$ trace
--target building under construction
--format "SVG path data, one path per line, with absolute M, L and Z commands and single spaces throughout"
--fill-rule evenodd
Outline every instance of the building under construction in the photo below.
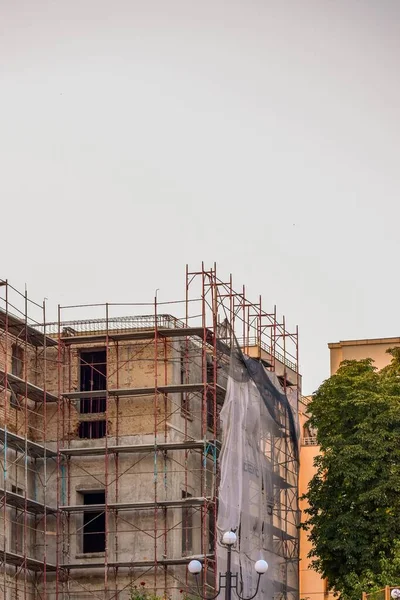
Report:
M 36 303 L 0 279 L 0 497 L 0 596 L 8 600 L 129 600 L 141 587 L 162 598 L 197 597 L 196 586 L 186 566 L 194 557 L 203 562 L 202 593 L 210 595 L 218 585 L 218 572 L 224 568 L 224 549 L 219 541 L 224 530 L 235 529 L 239 538 L 233 557 L 244 595 L 254 593 L 253 562 L 263 556 L 271 566 L 263 580 L 260 597 L 298 599 L 298 442 L 297 409 L 301 383 L 298 367 L 298 331 L 286 331 L 285 321 L 263 307 L 261 300 L 249 302 L 244 288 L 235 293 L 231 278 L 220 280 L 215 267 L 192 272 L 187 268 L 184 298 L 166 303 L 78 306 L 58 307 L 58 321 L 46 320 L 46 305 Z

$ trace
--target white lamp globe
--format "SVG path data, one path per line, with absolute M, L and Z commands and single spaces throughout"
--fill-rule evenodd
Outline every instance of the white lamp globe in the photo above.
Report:
M 268 564 L 265 560 L 259 559 L 255 564 L 255 569 L 257 573 L 261 575 L 266 573 L 268 569 Z
M 391 591 L 391 598 L 394 600 L 398 600 L 400 597 L 400 589 L 396 588 Z
M 196 575 L 200 573 L 202 569 L 202 565 L 200 561 L 196 560 L 193 560 L 189 562 L 188 567 L 189 572 Z
M 226 545 L 231 546 L 235 544 L 237 540 L 237 538 L 236 534 L 232 531 L 228 531 L 224 533 L 222 539 L 222 543 Z

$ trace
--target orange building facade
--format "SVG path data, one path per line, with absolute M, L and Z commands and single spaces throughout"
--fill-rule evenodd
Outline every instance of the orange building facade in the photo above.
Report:
M 388 338 L 348 340 L 328 344 L 330 352 L 330 375 L 335 374 L 343 360 L 358 360 L 369 358 L 373 359 L 375 366 L 380 370 L 391 362 L 391 357 L 386 350 L 395 347 L 400 347 L 400 337 L 392 337 Z M 299 413 L 301 432 L 299 487 L 299 497 L 306 493 L 309 482 L 315 473 L 314 460 L 319 452 L 319 446 L 317 445 L 316 432 L 311 430 L 307 423 L 307 405 L 310 398 L 304 397 L 299 405 Z M 327 582 L 315 571 L 310 568 L 311 561 L 308 557 L 311 545 L 307 538 L 307 532 L 300 530 L 300 555 L 299 576 L 300 600 L 328 600 L 329 596 L 334 597 L 329 592 Z M 300 509 L 303 513 L 307 506 L 304 501 L 300 501 Z M 304 514 L 301 521 L 305 520 Z

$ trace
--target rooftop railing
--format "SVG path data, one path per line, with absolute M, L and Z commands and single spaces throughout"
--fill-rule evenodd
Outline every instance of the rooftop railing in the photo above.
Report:
M 317 438 L 316 436 L 310 436 L 308 437 L 303 437 L 301 441 L 301 444 L 305 446 L 316 446 L 318 445 Z
M 46 335 L 56 335 L 60 326 L 63 335 L 72 335 L 76 336 L 88 334 L 104 333 L 105 331 L 119 333 L 136 330 L 154 329 L 157 322 L 157 328 L 164 329 L 168 329 L 185 328 L 185 322 L 168 314 L 162 314 L 158 315 L 150 314 L 151 315 L 126 316 L 81 320 L 62 321 L 60 324 L 56 322 L 46 323 Z M 238 338 L 238 342 L 241 347 L 259 347 L 272 357 L 273 354 L 275 359 L 286 366 L 293 371 L 297 373 L 297 368 L 294 357 L 288 353 L 284 354 L 275 348 L 274 354 L 272 348 L 267 343 L 255 336 L 251 336 L 244 338 Z M 36 325 L 35 328 L 43 333 L 44 328 L 43 325 Z M 229 346 L 230 344 L 229 335 L 226 339 L 221 339 Z

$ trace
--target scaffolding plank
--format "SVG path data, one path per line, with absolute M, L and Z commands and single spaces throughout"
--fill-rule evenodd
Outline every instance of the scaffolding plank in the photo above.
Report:
M 114 389 L 107 390 L 82 391 L 65 393 L 62 395 L 66 398 L 71 399 L 92 398 L 103 397 L 107 395 L 120 397 L 125 396 L 131 396 L 154 395 L 156 391 L 156 387 L 142 387 L 140 388 Z M 200 383 L 196 384 L 185 384 L 161 386 L 157 387 L 157 392 L 162 394 L 177 393 L 185 391 L 192 392 L 202 391 L 204 388 L 204 383 Z
M 103 398 L 107 396 L 107 390 L 94 390 L 90 391 L 78 391 L 66 393 L 61 394 L 64 398 L 73 399 L 96 398 Z
M 11 506 L 25 511 L 25 506 L 27 511 L 33 514 L 44 514 L 45 512 L 48 514 L 56 514 L 57 509 L 43 504 L 31 499 L 26 499 L 26 502 L 24 496 L 10 491 L 6 491 L 2 488 L 0 488 L 0 499 L 5 498 L 6 505 Z
M 277 473 L 272 473 L 272 480 L 275 485 L 280 489 L 286 489 L 297 488 L 297 484 L 292 484 L 287 480 Z
M 214 344 L 214 334 L 210 329 L 201 327 L 178 327 L 174 328 L 158 328 L 157 331 L 153 328 L 149 329 L 126 331 L 109 331 L 108 334 L 104 331 L 96 333 L 91 332 L 72 335 L 65 335 L 61 337 L 62 342 L 67 345 L 75 345 L 91 343 L 100 343 L 104 344 L 107 340 L 119 341 L 150 340 L 155 339 L 156 335 L 167 339 L 172 338 L 195 337 L 203 341 L 212 347 Z M 229 357 L 231 351 L 229 345 L 218 338 L 215 342 L 218 352 Z
M 0 309 L 0 328 L 5 330 L 7 324 L 7 329 L 8 333 L 23 341 L 27 341 L 31 345 L 38 347 L 47 346 L 57 346 L 58 342 L 51 338 L 42 334 L 33 327 L 27 324 L 21 319 L 10 313 L 6 313 L 3 309 Z
M 297 539 L 284 530 L 274 525 L 271 525 L 267 523 L 264 523 L 264 528 L 270 532 L 274 537 L 279 539 L 280 541 L 285 540 L 293 540 Z
M 171 566 L 178 565 L 185 565 L 194 559 L 204 562 L 205 558 L 211 560 L 215 559 L 214 554 L 207 554 L 206 556 L 202 555 L 197 555 L 175 558 L 166 558 L 157 560 L 157 565 Z M 150 568 L 156 566 L 154 560 L 146 560 L 144 561 L 133 561 L 107 562 L 107 566 L 110 568 L 126 568 L 130 569 L 137 568 Z M 102 562 L 89 562 L 65 564 L 61 565 L 61 568 L 66 570 L 81 569 L 87 569 L 102 568 L 104 571 L 104 561 Z
M 125 331 L 109 331 L 108 336 L 105 331 L 97 333 L 85 333 L 74 335 L 61 336 L 62 343 L 69 345 L 92 343 L 105 343 L 107 338 L 115 341 L 132 340 L 149 340 L 154 339 L 156 335 L 167 338 L 188 337 L 195 336 L 204 339 L 204 332 L 209 336 L 211 332 L 200 327 L 179 327 L 175 328 L 158 328 L 156 333 L 155 329 L 149 329 Z
M 205 558 L 212 561 L 216 559 L 214 554 L 207 554 L 206 557 L 203 555 L 196 555 L 169 559 L 169 558 L 157 560 L 157 566 L 173 566 L 186 565 L 192 560 L 198 560 L 203 563 Z M 109 561 L 107 563 L 107 567 L 112 569 L 113 568 L 123 569 L 148 568 L 156 567 L 156 564 L 154 560 L 147 560 L 145 561 L 121 561 L 117 562 Z M 88 562 L 62 564 L 60 568 L 66 571 L 73 570 L 98 569 L 104 569 L 104 562 L 91 562 L 89 558 Z M 297 589 L 277 580 L 270 580 L 276 592 L 284 593 L 285 592 L 296 592 Z
M 130 388 L 124 389 L 97 390 L 93 391 L 81 391 L 69 392 L 62 394 L 64 398 L 73 399 L 92 398 L 105 397 L 106 395 L 118 397 L 124 397 L 149 395 L 150 396 L 155 394 L 156 392 L 162 394 L 189 392 L 202 392 L 207 384 L 203 383 L 185 383 L 181 384 L 160 385 L 156 388 L 152 387 Z M 223 386 L 217 384 L 217 393 L 220 395 L 225 394 L 226 390 Z
M 22 555 L 10 552 L 6 552 L 0 551 L 0 561 L 1 563 L 17 567 L 22 567 L 28 570 L 38 572 L 43 571 L 45 567 L 47 572 L 50 571 L 54 572 L 57 570 L 55 565 L 47 562 L 45 563 L 36 559 L 31 558 L 22 556 Z
M 148 394 L 153 395 L 157 392 L 162 394 L 186 392 L 200 392 L 204 390 L 205 385 L 202 383 L 185 383 L 183 384 L 173 384 L 149 388 L 143 387 L 145 388 L 118 389 L 109 391 L 110 395 L 119 397 L 124 396 L 135 396 L 146 395 Z
M 26 438 L 15 434 L 3 428 L 0 428 L 0 444 L 3 444 L 3 451 L 9 448 L 16 450 L 22 453 L 26 452 L 33 458 L 56 458 L 57 453 L 44 447 L 44 446 L 26 439 Z
M 26 397 L 36 402 L 53 402 L 57 402 L 58 397 L 48 392 L 46 392 L 41 388 L 26 381 L 10 373 L 7 373 L 7 384 L 15 393 Z M 6 374 L 4 370 L 0 369 L 0 387 L 4 389 L 5 385 L 5 380 Z
M 203 506 L 211 501 L 211 498 L 203 497 L 190 497 L 177 500 L 167 500 L 154 502 L 108 503 L 107 506 L 109 510 L 140 510 L 160 508 L 176 508 L 190 506 Z M 60 506 L 60 510 L 67 512 L 103 512 L 107 509 L 105 504 L 94 504 L 91 505 Z
M 117 454 L 128 453 L 146 453 L 158 451 L 183 450 L 199 449 L 204 450 L 207 445 L 211 445 L 219 447 L 221 442 L 213 440 L 198 440 L 194 441 L 168 442 L 163 442 L 155 444 L 120 445 L 104 446 L 96 446 L 76 448 L 64 448 L 60 449 L 60 453 L 66 456 L 89 456 L 102 455 L 106 453 L 113 453 Z

